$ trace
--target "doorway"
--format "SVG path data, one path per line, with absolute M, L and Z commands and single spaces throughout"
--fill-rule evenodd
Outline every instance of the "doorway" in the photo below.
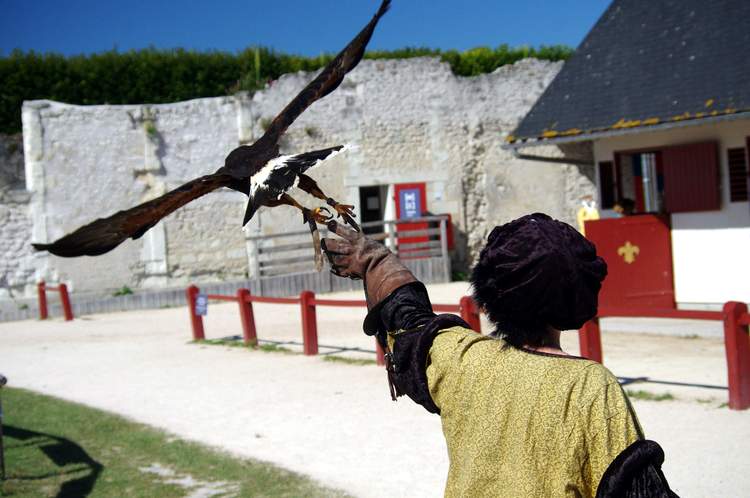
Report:
M 361 221 L 363 223 L 383 221 L 384 217 L 388 187 L 384 185 L 359 187 L 359 201 Z M 361 228 L 365 234 L 384 233 L 384 225 L 378 225 L 369 226 Z

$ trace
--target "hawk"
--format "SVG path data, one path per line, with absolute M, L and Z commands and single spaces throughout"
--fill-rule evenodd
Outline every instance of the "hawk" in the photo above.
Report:
M 358 64 L 379 20 L 389 9 L 391 0 L 383 0 L 376 14 L 348 45 L 277 115 L 260 138 L 251 145 L 243 145 L 231 151 L 225 159 L 225 164 L 214 173 L 197 178 L 157 198 L 104 218 L 98 219 L 49 244 L 33 243 L 33 247 L 62 257 L 95 256 L 109 252 L 128 238 L 137 239 L 162 219 L 184 205 L 221 187 L 227 187 L 247 195 L 249 199 L 242 225 L 246 225 L 260 206 L 289 205 L 301 210 L 304 221 L 308 223 L 313 236 L 316 266 L 318 270 L 323 266 L 316 223 L 324 223 L 332 218 L 331 212 L 325 207 L 310 209 L 303 206 L 286 192 L 296 186 L 315 197 L 325 201 L 344 220 L 358 230 L 358 226 L 353 219 L 353 206 L 341 204 L 325 194 L 311 177 L 304 174 L 307 170 L 345 149 L 343 145 L 296 155 L 281 156 L 279 152 L 279 140 L 294 120 L 312 104 L 335 90 L 343 80 L 344 76 Z

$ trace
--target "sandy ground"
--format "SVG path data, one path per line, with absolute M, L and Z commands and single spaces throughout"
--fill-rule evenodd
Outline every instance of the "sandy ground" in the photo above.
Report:
M 448 463 L 439 419 L 407 400 L 391 403 L 383 371 L 377 367 L 325 362 L 322 358 L 192 344 L 186 308 L 170 309 L 88 316 L 70 323 L 27 321 L 0 324 L 0 369 L 12 386 L 23 387 L 101 408 L 243 456 L 269 461 L 362 497 L 441 497 Z M 665 383 L 637 383 L 627 389 L 672 393 L 675 401 L 633 401 L 647 436 L 660 442 L 668 454 L 664 469 L 674 489 L 684 497 L 742 497 L 750 493 L 750 474 L 744 457 L 750 449 L 750 412 L 732 412 L 722 405 L 726 400 L 726 368 L 722 339 L 691 331 L 706 328 L 704 323 L 672 322 L 671 327 L 686 337 L 660 336 L 637 333 L 638 321 L 629 323 L 629 332 L 608 332 L 604 323 L 604 362 L 616 375 L 634 378 L 645 377 Z M 340 347 L 373 350 L 374 341 L 360 333 L 363 308 L 318 308 L 319 340 L 323 354 L 341 354 Z M 288 305 L 254 305 L 259 338 L 287 343 L 301 341 L 299 306 Z M 205 324 L 209 339 L 240 334 L 239 318 L 234 304 L 211 304 Z M 434 303 L 456 303 L 466 289 L 464 284 L 446 284 L 429 288 Z M 574 355 L 578 351 L 576 333 L 564 335 L 564 347 Z M 344 352 L 351 357 L 373 358 L 372 353 Z M 359 294 L 348 293 L 331 297 L 360 298 Z M 622 329 L 623 322 L 611 323 L 615 330 Z

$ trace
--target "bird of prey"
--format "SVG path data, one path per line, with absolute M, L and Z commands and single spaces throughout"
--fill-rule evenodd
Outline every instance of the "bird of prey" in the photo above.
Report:
M 313 103 L 334 91 L 343 80 L 344 76 L 358 64 L 379 20 L 389 9 L 391 0 L 383 0 L 376 14 L 348 45 L 276 116 L 264 133 L 255 143 L 238 147 L 229 153 L 223 166 L 214 173 L 197 178 L 159 197 L 103 219 L 98 219 L 49 244 L 33 243 L 35 250 L 45 250 L 62 257 L 95 256 L 112 250 L 128 238 L 137 239 L 166 216 L 191 201 L 222 187 L 227 187 L 249 196 L 243 227 L 260 206 L 290 205 L 302 211 L 304 221 L 309 224 L 313 237 L 316 265 L 319 271 L 322 265 L 316 222 L 324 223 L 332 217 L 326 208 L 307 209 L 291 197 L 286 191 L 295 186 L 326 202 L 348 223 L 359 230 L 353 219 L 352 206 L 339 203 L 323 193 L 314 180 L 305 174 L 306 170 L 346 148 L 341 146 L 289 156 L 280 156 L 278 143 L 283 134 L 299 115 Z

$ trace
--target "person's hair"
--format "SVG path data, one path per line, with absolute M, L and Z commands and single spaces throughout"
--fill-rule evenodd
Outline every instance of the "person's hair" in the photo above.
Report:
M 474 268 L 470 279 L 473 287 L 473 297 L 475 301 L 483 310 L 496 329 L 490 335 L 502 339 L 512 346 L 519 348 L 525 345 L 540 346 L 548 334 L 549 326 L 543 319 L 533 316 L 524 317 L 523 322 L 517 318 L 513 319 L 503 312 L 503 304 L 498 292 L 498 283 L 494 277 L 495 270 L 485 261 L 480 260 Z

